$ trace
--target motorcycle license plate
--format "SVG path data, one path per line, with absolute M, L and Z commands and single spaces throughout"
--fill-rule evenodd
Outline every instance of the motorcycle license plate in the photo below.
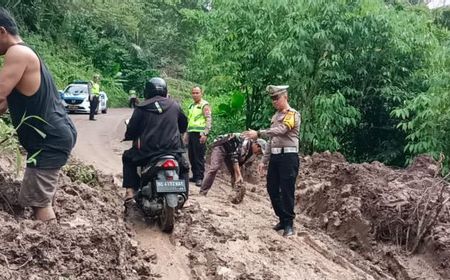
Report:
M 185 182 L 184 180 L 174 180 L 170 181 L 156 180 L 156 191 L 159 193 L 171 193 L 184 192 L 186 191 Z

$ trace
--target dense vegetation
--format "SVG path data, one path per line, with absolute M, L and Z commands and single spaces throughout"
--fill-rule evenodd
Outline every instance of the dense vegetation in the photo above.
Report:
M 207 98 L 213 105 L 215 134 L 251 128 L 268 127 L 273 108 L 264 90 L 268 84 L 290 84 L 290 104 L 302 113 L 301 141 L 303 153 L 327 150 L 340 151 L 353 161 L 367 161 L 378 160 L 389 164 L 402 165 L 419 153 L 429 153 L 437 158 L 441 154 L 450 156 L 450 145 L 446 138 L 450 135 L 449 107 L 450 103 L 450 10 L 446 9 L 431 11 L 418 1 L 382 0 L 246 0 L 134 0 L 126 1 L 102 0 L 23 0 L 19 1 L 2 1 L 16 16 L 25 40 L 39 51 L 51 68 L 60 87 L 75 79 L 89 79 L 95 71 L 102 74 L 102 85 L 112 98 L 114 105 L 124 105 L 129 89 L 141 90 L 146 77 L 158 74 L 170 78 L 171 94 L 180 98 L 185 106 L 189 103 L 189 90 L 195 82 L 204 86 Z

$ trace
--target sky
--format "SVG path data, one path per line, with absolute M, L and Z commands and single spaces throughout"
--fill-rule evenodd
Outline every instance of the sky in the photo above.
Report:
M 429 0 L 427 6 L 431 9 L 432 9 L 440 7 L 450 5 L 450 0 Z

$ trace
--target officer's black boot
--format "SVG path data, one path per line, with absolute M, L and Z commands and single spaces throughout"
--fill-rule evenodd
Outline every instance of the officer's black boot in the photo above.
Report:
M 203 186 L 202 185 L 203 180 L 199 179 L 195 181 L 195 186 L 199 187 Z
M 285 227 L 283 223 L 280 222 L 278 223 L 274 226 L 273 227 L 274 230 L 277 231 L 284 229 Z
M 283 236 L 286 237 L 294 235 L 294 233 L 293 226 L 291 225 L 286 225 L 284 228 Z

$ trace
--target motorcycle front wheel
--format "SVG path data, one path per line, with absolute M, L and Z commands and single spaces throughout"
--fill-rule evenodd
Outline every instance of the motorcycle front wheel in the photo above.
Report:
M 163 232 L 171 233 L 173 231 L 175 219 L 175 208 L 168 206 L 168 205 L 165 199 L 164 200 L 164 204 L 161 215 L 160 215 L 159 219 L 159 223 L 160 227 Z

